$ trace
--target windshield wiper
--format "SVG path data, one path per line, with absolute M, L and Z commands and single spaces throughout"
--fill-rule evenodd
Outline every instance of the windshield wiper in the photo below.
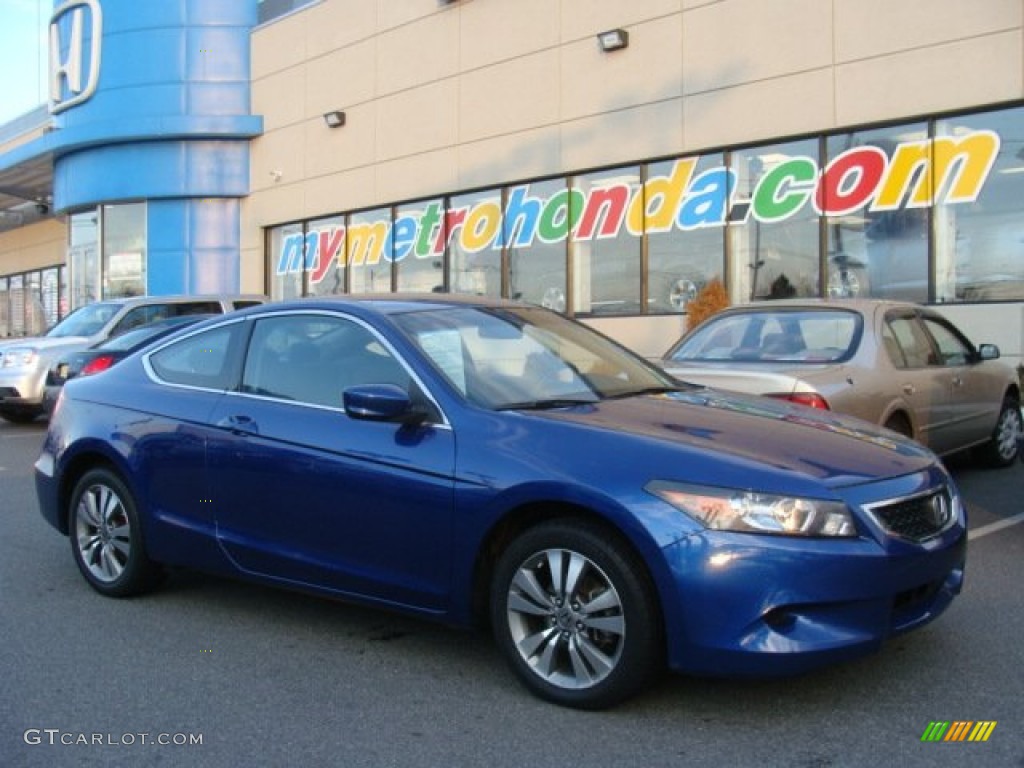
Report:
M 590 405 L 599 401 L 595 398 L 582 399 L 578 398 L 549 398 L 527 401 L 509 403 L 496 406 L 495 410 L 503 411 L 508 410 L 540 410 L 572 407 L 582 405 Z
M 675 392 L 692 391 L 695 387 L 692 385 L 687 386 L 683 385 L 672 386 L 668 385 L 663 385 L 629 390 L 609 395 L 604 399 L 622 399 L 639 396 L 671 393 Z

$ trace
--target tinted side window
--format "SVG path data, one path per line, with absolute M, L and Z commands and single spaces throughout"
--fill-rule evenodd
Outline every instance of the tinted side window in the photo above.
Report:
M 939 319 L 926 317 L 922 320 L 939 348 L 940 364 L 948 366 L 963 366 L 969 363 L 974 352 L 968 342 L 952 329 Z
M 936 359 L 928 336 L 920 324 L 916 317 L 901 317 L 897 316 L 888 318 L 887 324 L 902 356 L 902 360 L 894 357 L 893 361 L 898 367 L 919 368 L 936 364 Z M 891 357 L 894 350 L 889 349 Z
M 343 318 L 321 315 L 286 315 L 260 319 L 255 322 L 242 377 L 242 392 L 341 409 L 343 403 L 342 393 L 348 387 L 362 384 L 383 383 L 396 384 L 409 392 L 410 377 L 404 368 L 372 334 L 362 326 Z
M 155 374 L 165 382 L 210 389 L 227 389 L 233 385 L 232 362 L 236 357 L 232 354 L 233 346 L 241 334 L 242 323 L 234 323 L 226 326 L 222 326 L 185 338 L 158 351 L 149 357 L 150 364 Z
M 219 301 L 197 301 L 195 302 L 188 302 L 176 303 L 169 306 L 169 316 L 177 316 L 199 314 L 220 314 L 224 311 Z
M 118 321 L 111 331 L 111 336 L 115 336 L 132 329 L 170 316 L 170 312 L 167 304 L 159 304 L 136 307 L 130 310 Z

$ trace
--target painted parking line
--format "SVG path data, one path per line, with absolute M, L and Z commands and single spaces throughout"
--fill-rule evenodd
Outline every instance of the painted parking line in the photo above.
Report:
M 1017 524 L 1024 523 L 1024 512 L 1011 517 L 983 526 L 968 532 L 968 541 L 974 540 L 999 531 Z

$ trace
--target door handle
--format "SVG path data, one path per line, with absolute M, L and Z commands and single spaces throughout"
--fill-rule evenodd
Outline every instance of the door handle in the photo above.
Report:
M 258 423 L 250 416 L 241 414 L 237 414 L 222 418 L 215 424 L 219 428 L 224 429 L 238 435 L 259 434 Z
M 913 384 L 903 384 L 902 389 L 903 393 L 909 396 L 914 394 L 917 390 Z
M 955 387 L 959 387 L 963 386 L 963 379 L 959 375 L 952 377 L 952 385 Z

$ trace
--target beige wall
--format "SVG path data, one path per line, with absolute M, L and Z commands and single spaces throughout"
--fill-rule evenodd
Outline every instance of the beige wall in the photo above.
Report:
M 1012 101 L 1024 97 L 1024 0 L 514 0 L 326 0 L 253 32 L 253 111 L 264 116 L 266 133 L 252 145 L 252 197 L 243 203 L 243 290 L 263 290 L 263 227 L 325 214 L 625 162 Z M 678 330 L 634 319 L 601 320 L 601 327 L 650 355 Z M 631 35 L 628 49 L 608 54 L 599 51 L 594 35 L 618 26 Z M 323 123 L 323 112 L 344 109 L 348 125 L 332 130 Z
M 3 265 L 1 274 L 11 274 L 39 268 L 64 264 L 66 256 L 66 228 L 60 220 L 51 219 L 43 222 L 9 231 L 0 233 L 0 265 Z
M 253 33 L 254 111 L 265 116 L 266 133 L 253 144 L 252 198 L 246 205 L 246 248 L 256 254 L 259 227 L 321 214 L 592 167 L 1017 99 L 1024 96 L 1023 1 L 1019 0 L 519 0 L 461 0 L 448 5 L 432 0 L 328 0 L 267 25 Z M 628 49 L 603 55 L 594 35 L 613 26 L 625 28 L 631 36 Z M 347 126 L 331 130 L 324 125 L 321 114 L 337 108 L 347 112 Z

